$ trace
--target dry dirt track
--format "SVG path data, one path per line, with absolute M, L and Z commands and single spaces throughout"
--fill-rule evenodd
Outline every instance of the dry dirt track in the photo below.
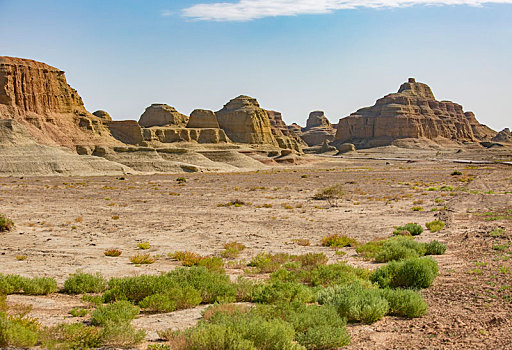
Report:
M 411 222 L 425 223 L 439 217 L 447 222 L 447 228 L 437 233 L 423 232 L 421 240 L 438 239 L 448 244 L 448 253 L 438 258 L 441 273 L 432 287 L 423 293 L 430 306 L 429 315 L 412 321 L 388 317 L 372 325 L 349 325 L 353 340 L 350 349 L 512 349 L 512 297 L 511 249 L 499 251 L 492 248 L 498 244 L 508 244 L 512 239 L 512 220 L 487 221 L 478 214 L 512 207 L 512 168 L 505 166 L 471 166 L 429 162 L 408 163 L 371 160 L 327 159 L 313 166 L 275 169 L 266 172 L 185 175 L 186 183 L 180 186 L 176 180 L 180 175 L 129 176 L 124 179 L 112 177 L 70 177 L 0 178 L 0 210 L 16 222 L 16 231 L 1 235 L 0 269 L 4 272 L 33 276 L 51 276 L 62 284 L 66 277 L 78 269 L 88 272 L 100 272 L 109 277 L 164 272 L 179 265 L 165 256 L 171 251 L 187 250 L 210 255 L 219 254 L 225 242 L 238 241 L 248 246 L 241 258 L 245 260 L 260 252 L 325 252 L 332 261 L 346 260 L 355 265 L 375 268 L 373 264 L 358 258 L 352 248 L 345 249 L 348 254 L 342 257 L 319 245 L 320 238 L 331 233 L 342 233 L 363 242 L 390 235 L 394 226 Z M 82 305 L 79 297 L 54 295 L 47 297 L 10 296 L 8 301 L 35 304 L 33 316 L 40 317 L 44 324 L 77 321 L 67 314 L 73 306 Z M 194 323 L 201 310 L 157 316 L 141 316 L 133 325 L 150 330 L 148 338 L 155 338 L 155 330 L 172 326 L 185 327 Z M 346 194 L 339 206 L 331 208 L 324 202 L 311 199 L 316 190 L 335 183 L 343 184 Z M 130 264 L 127 258 L 137 252 L 137 242 L 151 242 L 151 255 L 163 255 L 155 264 L 141 267 Z M 107 258 L 102 254 L 106 248 L 120 248 L 124 254 L 118 258 Z M 505 228 L 505 236 L 496 238 L 488 235 L 496 226 Z M 291 243 L 296 238 L 310 239 L 312 246 L 304 247 Z M 240 207 L 218 206 L 239 199 L 247 204 Z M 240 269 L 229 269 L 228 273 L 236 275 L 244 274 Z M 463 176 L 449 176 L 455 170 L 462 171 Z M 27 260 L 17 261 L 16 255 L 27 255 Z M 411 211 L 414 206 L 422 207 L 424 211 Z M 430 211 L 445 206 L 449 210 Z

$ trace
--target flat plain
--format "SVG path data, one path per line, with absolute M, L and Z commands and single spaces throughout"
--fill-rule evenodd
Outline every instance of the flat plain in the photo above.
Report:
M 363 243 L 376 239 L 391 237 L 395 227 L 413 222 L 421 225 L 437 219 L 446 222 L 446 228 L 434 233 L 426 230 L 418 237 L 419 241 L 437 240 L 448 245 L 446 254 L 435 257 L 439 265 L 439 275 L 430 288 L 420 291 L 429 305 L 428 315 L 412 320 L 388 316 L 370 325 L 348 324 L 352 340 L 348 349 L 481 349 L 512 349 L 512 179 L 510 166 L 497 164 L 456 164 L 451 162 L 374 160 L 327 158 L 300 166 L 272 168 L 268 170 L 242 173 L 192 173 L 184 175 L 129 175 L 122 177 L 6 177 L 0 179 L 0 207 L 16 224 L 15 230 L 1 234 L 0 261 L 4 273 L 18 274 L 28 277 L 53 277 L 61 287 L 67 277 L 78 270 L 90 273 L 101 272 L 106 278 L 167 272 L 182 265 L 167 255 L 176 251 L 188 251 L 209 256 L 219 256 L 225 243 L 238 241 L 247 247 L 236 259 L 227 259 L 226 272 L 233 277 L 244 275 L 252 279 L 265 279 L 269 275 L 251 273 L 245 263 L 259 253 L 325 253 L 331 263 L 345 261 L 351 265 L 374 269 L 381 265 L 363 259 L 350 247 L 340 249 L 344 254 L 320 244 L 322 237 L 332 234 L 343 234 Z M 82 320 L 69 314 L 71 308 L 85 306 L 80 297 L 55 293 L 48 296 L 8 295 L 8 303 L 33 304 L 30 316 L 37 317 L 44 326 Z M 183 329 L 194 325 L 200 317 L 204 306 L 160 315 L 142 313 L 133 322 L 134 327 L 147 330 L 146 345 L 157 340 L 157 331 L 169 328 Z M 319 190 L 334 184 L 341 184 L 345 193 L 335 206 L 313 198 Z M 137 265 L 131 263 L 129 257 L 141 252 L 136 244 L 149 242 L 150 248 L 143 251 L 157 258 L 153 264 Z M 121 249 L 122 255 L 116 258 L 104 256 L 105 249 Z M 308 240 L 310 245 L 297 244 Z

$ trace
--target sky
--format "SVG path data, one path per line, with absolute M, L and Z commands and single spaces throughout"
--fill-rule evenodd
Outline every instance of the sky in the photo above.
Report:
M 137 119 L 151 103 L 167 103 L 186 115 L 197 108 L 218 110 L 231 99 L 242 94 L 257 98 L 263 108 L 280 111 L 285 122 L 304 125 L 310 111 L 322 110 L 333 123 L 360 108 L 373 105 L 378 98 L 393 92 L 410 77 L 430 85 L 438 99 L 457 102 L 476 114 L 478 120 L 497 130 L 512 126 L 512 0 L 198 0 L 80 0 L 0 0 L 0 55 L 35 59 L 64 70 L 69 84 L 78 91 L 89 111 L 107 110 L 115 120 Z

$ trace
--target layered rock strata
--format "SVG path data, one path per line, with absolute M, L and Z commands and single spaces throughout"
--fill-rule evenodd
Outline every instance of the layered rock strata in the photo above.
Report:
M 426 84 L 418 83 L 411 77 L 408 82 L 402 84 L 397 93 L 390 94 L 378 100 L 374 106 L 361 109 L 347 117 L 340 119 L 335 138 L 335 143 L 343 143 L 348 142 L 353 143 L 358 147 L 368 147 L 392 144 L 394 140 L 406 138 L 424 138 L 434 140 L 438 138 L 443 138 L 458 142 L 472 142 L 491 139 L 496 133 L 478 122 L 472 113 L 468 112 L 464 113 L 461 105 L 448 101 L 437 101 L 430 88 Z
M 175 108 L 165 104 L 152 104 L 151 106 L 147 107 L 145 111 L 141 116 L 138 123 L 143 127 L 164 126 L 186 127 L 189 118 L 185 115 L 178 112 Z
M 260 107 L 256 99 L 242 95 L 230 101 L 219 111 L 215 113 L 220 127 L 224 130 L 227 135 L 232 141 L 237 143 L 258 144 L 265 144 L 279 146 L 272 132 L 269 118 L 267 112 Z
M 75 145 L 93 143 L 116 144 L 116 140 L 110 136 L 108 129 L 102 124 L 102 120 L 86 111 L 82 100 L 76 91 L 68 85 L 63 71 L 43 63 L 27 59 L 8 57 L 2 56 L 0 60 L 0 119 L 13 119 L 19 122 L 35 140 L 43 144 L 65 146 L 73 149 Z
M 323 111 L 314 111 L 310 113 L 307 122 L 306 127 L 302 129 L 301 137 L 310 147 L 315 146 L 322 145 L 326 141 L 333 141 L 336 131 L 331 124 L 325 115 Z
M 216 128 L 216 129 L 220 128 L 217 118 L 214 112 L 209 110 L 196 109 L 191 113 L 190 118 L 186 127 L 189 128 Z

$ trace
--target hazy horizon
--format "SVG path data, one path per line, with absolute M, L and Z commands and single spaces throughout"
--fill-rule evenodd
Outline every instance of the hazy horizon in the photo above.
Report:
M 448 100 L 461 104 L 465 111 L 473 111 L 480 122 L 498 131 L 512 125 L 508 99 L 512 91 L 512 1 L 442 0 L 431 1 L 399 0 L 388 1 L 300 0 L 244 0 L 226 2 L 200 0 L 153 1 L 147 4 L 136 0 L 105 2 L 94 0 L 76 3 L 57 0 L 47 2 L 0 0 L 0 30 L 8 35 L 0 36 L 0 55 L 28 58 L 41 61 L 64 70 L 69 84 L 78 91 L 89 111 L 106 110 L 116 120 L 137 119 L 151 103 L 167 103 L 186 115 L 196 108 L 218 110 L 231 99 L 243 94 L 257 98 L 263 108 L 281 112 L 287 125 L 295 122 L 303 126 L 310 111 L 322 109 L 333 124 L 360 108 L 373 105 L 377 99 L 394 92 L 410 77 L 429 85 L 438 100 Z

